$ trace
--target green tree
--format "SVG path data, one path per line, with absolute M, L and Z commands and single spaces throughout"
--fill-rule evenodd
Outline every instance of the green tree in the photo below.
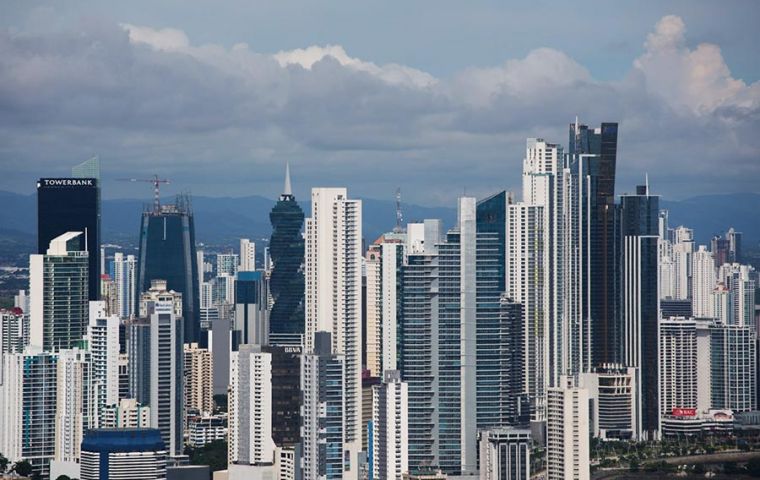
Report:
M 5 473 L 7 469 L 10 460 L 0 453 L 0 474 Z
M 72 480 L 68 475 L 62 474 L 57 477 L 56 480 Z
M 208 465 L 212 472 L 227 469 L 227 442 L 223 440 L 219 440 L 208 443 L 204 447 L 185 450 L 190 457 L 190 463 L 194 465 Z
M 635 457 L 632 457 L 629 462 L 629 468 L 630 472 L 638 472 L 640 469 L 640 464 L 639 460 Z
M 14 472 L 21 476 L 30 476 L 32 472 L 32 466 L 30 462 L 26 460 L 22 460 L 15 463 L 13 469 Z

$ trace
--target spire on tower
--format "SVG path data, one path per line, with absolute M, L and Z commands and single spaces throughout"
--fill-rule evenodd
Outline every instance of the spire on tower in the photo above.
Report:
M 289 163 L 287 160 L 286 162 L 285 181 L 284 183 L 283 196 L 292 196 L 292 191 L 290 173 Z

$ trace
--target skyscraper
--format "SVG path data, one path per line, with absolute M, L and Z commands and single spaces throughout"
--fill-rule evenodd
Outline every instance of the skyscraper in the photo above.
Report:
M 82 444 L 81 480 L 95 480 L 117 478 L 129 478 L 133 480 L 161 480 L 166 478 L 167 450 L 159 431 L 154 429 L 132 428 L 128 429 L 109 429 L 91 430 L 86 434 Z
M 205 348 L 200 348 L 197 343 L 184 344 L 184 389 L 185 407 L 186 411 L 194 410 L 203 414 L 209 414 L 213 413 L 213 360 L 211 352 Z
M 102 411 L 107 405 L 117 404 L 119 400 L 119 369 L 118 360 L 120 348 L 119 339 L 119 319 L 116 315 L 106 315 L 104 301 L 89 302 L 89 317 L 88 336 L 92 365 L 92 383 L 96 393 L 94 410 L 95 420 L 93 428 L 99 428 Z
M 589 397 L 588 390 L 575 386 L 572 377 L 561 377 L 562 386 L 549 388 L 547 400 L 547 468 L 549 480 L 587 480 L 591 478 L 590 473 L 589 409 Z
M 161 205 L 143 212 L 140 233 L 139 257 L 137 286 L 142 293 L 150 289 L 152 280 L 159 279 L 165 280 L 167 288 L 182 294 L 182 309 L 184 321 L 184 341 L 202 343 L 200 337 L 199 287 L 194 225 L 193 216 L 188 198 L 179 196 L 175 205 Z
M 270 316 L 270 330 L 276 337 L 289 336 L 301 337 L 304 332 L 304 273 L 303 269 L 304 249 L 304 240 L 300 233 L 304 220 L 304 214 L 292 192 L 288 165 L 286 169 L 285 185 L 282 194 L 270 214 L 272 232 L 269 244 L 269 257 L 273 265 L 270 278 L 270 292 L 273 303 Z
M 345 417 L 344 406 L 347 400 L 344 374 L 345 370 L 344 356 L 333 354 L 331 350 L 333 343 L 330 332 L 318 331 L 314 335 L 312 352 L 303 355 L 301 365 L 301 389 L 303 396 L 301 411 L 302 423 L 301 430 L 302 446 L 301 467 L 304 480 L 320 479 L 335 480 L 346 478 L 347 470 L 344 458 L 345 433 L 344 422 Z
M 384 379 L 382 383 L 373 387 L 373 404 L 372 427 L 373 434 L 372 463 L 372 471 L 371 478 L 381 480 L 401 480 L 404 473 L 408 472 L 408 385 L 401 381 L 400 371 L 386 370 L 384 374 Z
M 270 464 L 274 461 L 274 452 L 275 446 L 272 436 L 272 355 L 262 350 L 260 345 L 242 344 L 237 351 L 231 352 L 230 383 L 230 394 L 229 441 L 228 458 L 230 463 L 238 463 L 247 465 Z
M 269 340 L 270 313 L 267 301 L 268 296 L 267 281 L 261 271 L 247 271 L 238 273 L 238 279 L 236 286 L 234 321 L 232 336 L 232 350 L 237 350 L 238 345 L 247 344 L 267 345 Z
M 116 252 L 114 256 L 112 272 L 112 278 L 116 286 L 116 290 L 117 294 L 116 301 L 118 311 L 117 313 L 120 318 L 130 318 L 135 316 L 136 301 L 137 295 L 137 272 L 136 270 L 137 262 L 133 254 L 125 256 L 120 252 Z
M 305 309 L 306 328 L 305 347 L 306 352 L 314 352 L 314 340 L 316 332 L 330 332 L 333 345 L 333 352 L 344 356 L 345 366 L 345 424 L 344 449 L 347 456 L 345 477 L 350 479 L 358 477 L 358 454 L 361 449 L 361 431 L 362 299 L 361 237 L 362 227 L 361 200 L 348 199 L 346 188 L 313 188 L 311 217 L 306 220 L 305 275 L 306 284 Z
M 636 434 L 641 433 L 650 439 L 655 438 L 659 429 L 658 424 L 659 415 L 657 410 L 658 398 L 658 325 L 659 316 L 658 257 L 659 233 L 658 229 L 659 207 L 659 196 L 650 195 L 648 185 L 637 186 L 636 195 L 621 195 L 620 215 L 623 244 L 621 303 L 620 310 L 622 314 L 620 363 L 636 369 L 636 393 L 641 397 L 636 399 L 636 417 L 641 422 L 636 429 Z
M 74 347 L 84 336 L 87 330 L 88 300 L 88 255 L 81 244 L 82 236 L 81 232 L 66 232 L 50 241 L 49 247 L 45 254 L 30 255 L 30 344 L 49 351 Z
M 577 118 L 575 123 L 570 124 L 569 132 L 568 155 L 590 154 L 595 156 L 588 160 L 590 183 L 588 195 L 589 209 L 588 227 L 589 272 L 589 316 L 591 323 L 591 363 L 586 365 L 586 370 L 592 366 L 618 361 L 620 352 L 620 331 L 617 320 L 617 310 L 619 306 L 618 261 L 617 212 L 615 202 L 615 183 L 618 131 L 618 123 L 602 123 L 600 127 L 592 130 L 585 125 L 579 124 Z
M 161 280 L 153 280 L 150 289 L 141 296 L 140 317 L 150 319 L 150 390 L 151 426 L 160 430 L 170 456 L 181 455 L 183 451 L 184 401 L 183 374 L 183 302 L 182 295 L 167 288 L 166 282 Z
M 757 337 L 753 326 L 726 325 L 717 323 L 710 326 L 710 344 L 711 408 L 716 409 L 730 409 L 736 413 L 756 410 L 758 405 L 756 396 L 757 354 Z
M 0 427 L 0 452 L 12 462 L 24 459 L 31 463 L 35 472 L 45 474 L 49 471 L 49 465 L 55 454 L 57 390 L 57 366 L 58 356 L 47 352 L 37 353 L 28 352 L 5 355 L 3 361 L 3 382 L 0 386 L 0 412 L 4 413 Z
M 80 448 L 84 432 L 94 426 L 96 405 L 93 385 L 91 352 L 76 348 L 62 350 L 58 353 L 57 372 L 57 395 L 55 449 L 55 461 L 76 465 L 80 458 Z
M 692 257 L 692 311 L 694 316 L 703 318 L 712 317 L 713 315 L 712 294 L 716 285 L 716 273 L 715 262 L 712 253 L 708 251 L 704 245 L 700 245 Z
M 100 195 L 98 178 L 41 178 L 37 184 L 38 254 L 45 254 L 52 240 L 67 232 L 81 232 L 85 235 L 80 250 L 86 250 L 89 254 L 88 261 L 87 300 L 97 300 L 100 295 Z
M 256 244 L 249 239 L 245 238 L 240 239 L 240 249 L 239 256 L 240 262 L 239 267 L 239 271 L 255 271 Z

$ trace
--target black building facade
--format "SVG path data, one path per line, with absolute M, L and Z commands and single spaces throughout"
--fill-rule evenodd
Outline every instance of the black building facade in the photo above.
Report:
M 287 169 L 284 192 L 270 213 L 272 232 L 269 245 L 269 252 L 273 267 L 269 282 L 269 287 L 273 302 L 270 314 L 270 332 L 275 339 L 283 334 L 303 334 L 305 330 L 304 309 L 304 292 L 305 284 L 303 268 L 304 256 L 304 240 L 301 234 L 304 217 L 303 211 L 296 201 L 291 191 L 289 169 Z
M 659 392 L 658 371 L 659 356 L 658 339 L 659 303 L 658 272 L 658 248 L 659 234 L 658 227 L 659 205 L 659 196 L 649 195 L 648 186 L 638 186 L 635 195 L 621 195 L 620 213 L 621 217 L 621 234 L 625 247 L 621 268 L 626 279 L 635 275 L 636 281 L 630 282 L 623 297 L 628 302 L 635 301 L 636 305 L 620 305 L 621 311 L 638 311 L 639 330 L 631 333 L 631 338 L 624 339 L 628 349 L 632 351 L 627 363 L 638 363 L 640 378 L 638 389 L 641 396 L 641 417 L 643 434 L 651 439 L 657 434 L 659 422 Z M 630 358 L 637 358 L 638 362 L 630 362 Z
M 592 366 L 608 363 L 618 363 L 621 359 L 622 343 L 618 307 L 620 301 L 619 264 L 620 253 L 619 222 L 619 215 L 615 200 L 615 179 L 618 135 L 618 123 L 602 123 L 600 127 L 592 129 L 576 122 L 570 125 L 568 148 L 568 154 L 590 154 L 599 156 L 592 162 L 591 175 L 591 187 L 589 219 L 590 265 L 590 288 L 591 354 Z
M 148 291 L 153 279 L 164 279 L 167 283 L 167 289 L 176 291 L 182 294 L 184 326 L 184 339 L 185 343 L 198 342 L 205 346 L 205 342 L 200 341 L 199 283 L 193 216 L 187 200 L 179 197 L 176 205 L 162 205 L 159 211 L 152 210 L 144 212 L 141 221 L 137 286 L 140 292 Z
M 100 219 L 101 219 L 99 186 L 97 178 L 41 178 L 37 183 L 38 254 L 45 254 L 51 240 L 69 231 L 78 231 L 86 233 L 81 249 L 87 249 L 89 253 L 88 301 L 98 300 L 100 296 Z
M 300 371 L 301 366 L 300 359 L 302 347 L 298 346 L 268 346 L 264 350 L 272 354 L 272 439 L 277 446 L 294 446 L 300 442 L 300 404 L 301 400 Z

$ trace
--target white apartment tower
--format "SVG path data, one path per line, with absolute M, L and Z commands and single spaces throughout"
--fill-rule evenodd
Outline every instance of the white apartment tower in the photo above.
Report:
M 343 356 L 345 360 L 345 397 L 344 449 L 347 457 L 345 477 L 351 479 L 358 478 L 358 454 L 361 449 L 361 394 L 362 334 L 361 330 L 362 302 L 362 258 L 361 243 L 362 227 L 361 200 L 348 199 L 346 188 L 313 188 L 311 215 L 305 222 L 305 352 L 314 352 L 314 337 L 317 332 L 331 332 L 332 352 Z
M 240 241 L 240 247 L 239 258 L 240 260 L 239 271 L 254 271 L 256 270 L 255 266 L 256 244 L 249 239 L 243 237 Z
M 560 379 L 564 386 L 549 387 L 547 398 L 547 446 L 548 480 L 587 480 L 591 479 L 590 472 L 589 409 L 589 395 L 588 390 L 576 387 L 572 378 L 564 376 Z
M 507 295 L 515 302 L 522 304 L 524 320 L 525 391 L 529 394 L 531 409 L 531 421 L 545 421 L 546 409 L 546 387 L 548 383 L 548 346 L 549 341 L 547 321 L 549 317 L 548 300 L 548 279 L 546 272 L 548 254 L 545 253 L 544 210 L 543 205 L 530 205 L 523 203 L 518 203 L 507 206 Z
M 272 354 L 263 351 L 260 345 L 241 344 L 238 351 L 231 352 L 230 357 L 229 439 L 228 460 L 231 463 L 253 465 L 274 463 L 275 446 L 272 435 Z
M 120 349 L 119 338 L 119 317 L 115 315 L 107 315 L 104 301 L 90 301 L 89 306 L 89 319 L 88 334 L 92 365 L 92 383 L 95 397 L 94 416 L 93 426 L 100 428 L 101 423 L 100 418 L 104 407 L 118 403 L 119 399 L 119 353 Z
M 84 431 L 93 427 L 95 400 L 93 393 L 91 361 L 90 352 L 76 348 L 60 350 L 58 354 L 57 371 L 57 393 L 55 451 L 55 460 L 59 462 L 78 463 L 80 456 L 80 449 Z
M 129 255 L 125 256 L 120 252 L 114 253 L 113 270 L 113 280 L 116 285 L 116 302 L 119 318 L 131 318 L 135 316 L 137 292 L 136 281 L 136 267 L 137 263 L 134 255 Z
M 712 298 L 712 294 L 716 286 L 716 272 L 713 255 L 704 245 L 700 245 L 697 251 L 692 254 L 692 308 L 693 316 L 699 318 L 706 318 L 714 316 L 714 308 Z
M 166 280 L 152 280 L 150 289 L 141 296 L 140 318 L 149 318 L 150 328 L 150 391 L 151 427 L 159 429 L 170 456 L 181 455 L 183 450 L 184 404 L 183 371 L 183 336 L 182 295 L 166 288 Z
M 401 480 L 404 473 L 408 472 L 408 384 L 401 381 L 401 373 L 397 370 L 385 370 L 383 383 L 373 387 L 373 414 L 372 418 L 373 430 L 373 469 L 372 478 L 378 480 Z

